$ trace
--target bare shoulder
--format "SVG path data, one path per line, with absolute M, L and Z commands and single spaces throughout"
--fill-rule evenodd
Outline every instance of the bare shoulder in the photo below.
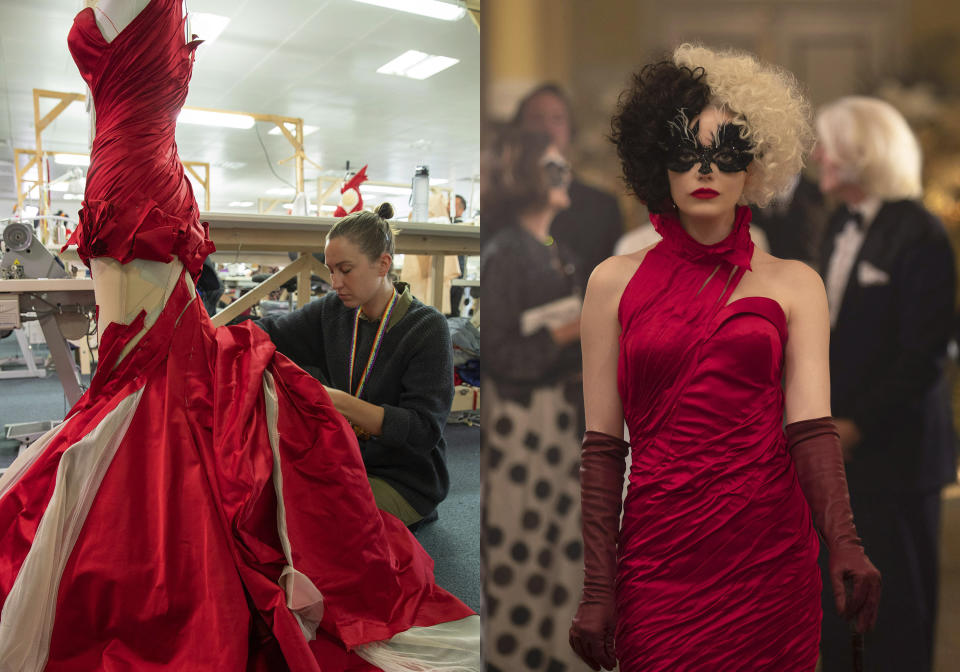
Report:
M 609 257 L 598 265 L 592 272 L 588 281 L 584 303 L 582 318 L 587 324 L 595 320 L 605 323 L 616 323 L 621 298 L 626 287 L 644 259 L 647 252 L 655 246 L 653 245 L 633 253 Z
M 595 267 L 588 281 L 587 294 L 599 294 L 605 296 L 616 295 L 618 298 L 643 261 L 648 251 L 653 248 L 655 244 L 629 254 L 612 256 L 606 259 Z
M 818 272 L 802 261 L 778 258 L 766 253 L 759 253 L 755 260 L 755 268 L 763 273 L 766 280 L 780 299 L 789 318 L 791 314 L 807 312 L 811 309 L 818 310 L 825 305 L 826 299 L 824 284 Z

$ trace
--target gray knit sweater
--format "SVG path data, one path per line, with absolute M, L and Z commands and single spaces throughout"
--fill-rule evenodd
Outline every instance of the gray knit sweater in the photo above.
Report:
M 360 449 L 368 474 L 387 481 L 422 515 L 428 515 L 446 497 L 449 487 L 443 432 L 453 399 L 452 347 L 445 318 L 436 310 L 411 297 L 405 284 L 398 283 L 397 288 L 402 294 L 388 325 L 380 350 L 364 388 L 361 399 L 384 407 L 382 436 L 360 441 Z M 348 386 L 349 359 L 356 309 L 348 309 L 333 292 L 287 315 L 261 319 L 256 323 L 267 332 L 279 351 L 327 385 L 346 391 L 354 390 L 367 361 L 379 322 L 360 319 L 353 385 Z

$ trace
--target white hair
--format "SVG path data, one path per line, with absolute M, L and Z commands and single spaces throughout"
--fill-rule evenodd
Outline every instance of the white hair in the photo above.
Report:
M 860 96 L 847 96 L 828 104 L 818 111 L 815 124 L 821 149 L 830 159 L 838 164 L 844 180 L 857 185 L 870 195 L 886 200 L 918 198 L 922 195 L 921 170 L 922 156 L 918 141 L 903 116 L 890 104 L 879 99 Z

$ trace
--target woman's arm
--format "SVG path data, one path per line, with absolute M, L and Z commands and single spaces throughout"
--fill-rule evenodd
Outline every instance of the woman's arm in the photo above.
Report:
M 634 257 L 613 257 L 599 264 L 589 279 L 581 322 L 581 334 L 584 368 L 584 390 L 587 430 L 582 446 L 580 475 L 581 489 L 582 531 L 584 543 L 584 585 L 579 607 L 570 629 L 570 643 L 575 652 L 594 669 L 612 669 L 616 664 L 614 645 L 615 614 L 614 591 L 623 477 L 628 446 L 623 440 L 623 412 L 617 386 L 620 329 L 618 311 L 620 298 L 637 265 Z
M 800 487 L 810 507 L 814 524 L 823 537 L 829 552 L 829 576 L 838 614 L 854 621 L 861 633 L 872 628 L 875 621 L 881 590 L 880 574 L 866 556 L 854 524 L 846 480 L 839 429 L 830 419 L 829 384 L 829 320 L 824 287 L 818 275 L 800 262 L 784 262 L 789 289 L 788 340 L 785 356 L 785 407 L 788 447 Z
M 320 369 L 325 365 L 324 356 L 324 346 L 322 326 L 323 299 L 309 303 L 295 311 L 283 315 L 261 318 L 253 322 L 267 333 L 279 352 L 289 358 L 302 368 L 309 367 Z
M 610 257 L 595 268 L 588 282 L 581 319 L 581 342 L 583 362 L 583 381 L 586 425 L 587 429 L 623 438 L 623 412 L 617 384 L 620 327 L 618 313 L 620 298 L 627 283 L 637 265 L 636 259 L 629 257 Z
M 343 391 L 329 386 L 323 386 L 330 396 L 335 408 L 350 422 L 358 426 L 363 430 L 374 436 L 380 436 L 383 432 L 383 426 L 385 411 L 384 407 L 365 401 Z
M 784 288 L 784 296 L 788 297 L 786 302 L 788 337 L 785 352 L 785 366 L 784 385 L 786 422 L 790 423 L 806 419 L 827 417 L 831 414 L 830 402 L 829 349 L 829 315 L 825 290 L 820 276 L 812 269 L 799 261 L 784 261 L 778 284 Z
M 576 324 L 565 325 L 553 330 L 543 328 L 524 337 L 520 332 L 521 316 L 526 306 L 522 301 L 524 287 L 532 283 L 555 282 L 553 272 L 530 266 L 531 262 L 519 256 L 518 251 L 502 245 L 497 245 L 484 251 L 482 272 L 485 296 L 494 297 L 487 302 L 483 318 L 483 374 L 498 380 L 521 384 L 537 384 L 553 372 L 576 367 L 579 356 L 572 346 L 579 338 Z

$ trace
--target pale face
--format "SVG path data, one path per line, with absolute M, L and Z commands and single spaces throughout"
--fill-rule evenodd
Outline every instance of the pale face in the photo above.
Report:
M 818 141 L 813 150 L 811 157 L 818 167 L 819 187 L 823 194 L 830 196 L 843 198 L 847 192 L 857 188 L 848 178 L 842 166 L 831 154 L 826 148 L 822 141 Z
M 523 127 L 529 130 L 544 132 L 550 136 L 552 142 L 561 154 L 565 154 L 568 150 L 571 138 L 571 125 L 567 108 L 563 100 L 548 92 L 543 92 L 533 98 L 526 104 L 521 122 Z
M 690 168 L 683 172 L 668 170 L 668 178 L 672 197 L 680 212 L 689 216 L 715 218 L 733 210 L 742 195 L 746 179 L 746 169 L 728 173 L 720 170 L 715 162 L 709 164 L 709 170 L 701 162 L 695 162 Z M 700 144 L 705 147 L 713 146 L 718 131 L 722 125 L 731 121 L 732 117 L 729 113 L 712 106 L 706 108 L 698 115 L 690 120 L 691 129 L 699 122 L 698 137 Z
M 371 261 L 347 236 L 340 236 L 327 241 L 325 248 L 325 262 L 331 274 L 331 285 L 347 308 L 356 308 L 375 298 L 390 268 L 391 256 L 385 252 L 379 259 Z

